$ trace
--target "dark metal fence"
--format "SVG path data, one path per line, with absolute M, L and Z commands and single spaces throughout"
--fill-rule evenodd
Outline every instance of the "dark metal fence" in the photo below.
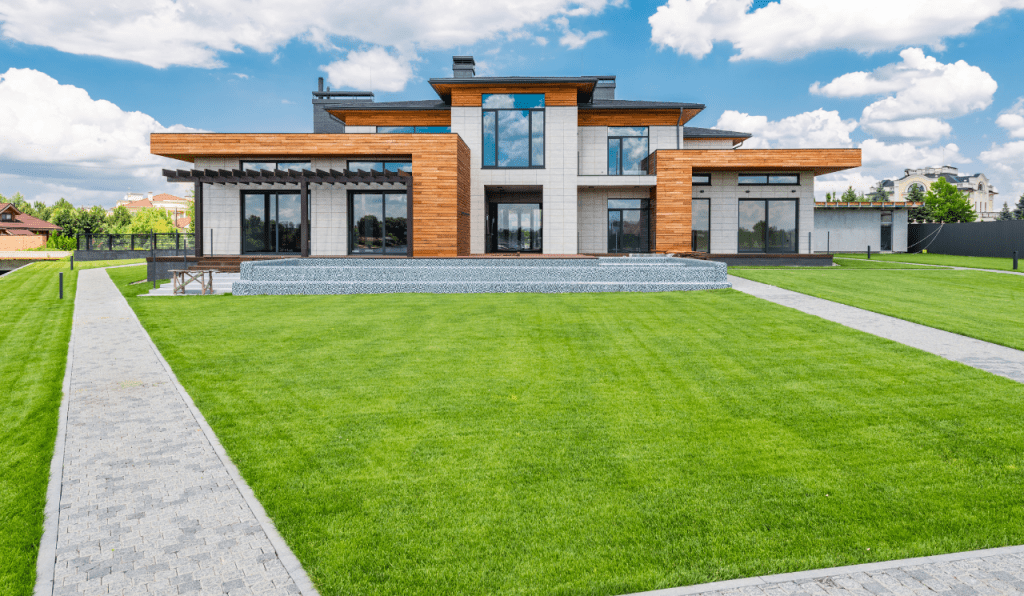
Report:
M 189 241 L 187 234 L 173 233 L 160 233 L 156 234 L 80 234 L 76 236 L 77 250 L 102 251 L 126 251 L 130 250 L 149 251 L 154 249 L 161 250 L 182 250 L 190 248 L 195 241 Z
M 908 245 L 907 252 L 914 253 L 926 250 L 930 253 L 951 255 L 1011 258 L 1016 250 L 1024 258 L 1024 220 L 942 224 L 909 224 L 908 229 Z

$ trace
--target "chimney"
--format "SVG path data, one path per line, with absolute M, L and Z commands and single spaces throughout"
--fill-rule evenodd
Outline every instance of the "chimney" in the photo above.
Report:
M 323 93 L 324 89 L 324 78 L 319 76 L 318 81 L 318 91 Z
M 454 78 L 471 78 L 475 76 L 475 59 L 471 56 L 453 56 L 453 72 Z
M 598 81 L 593 92 L 593 99 L 598 100 L 615 100 L 616 76 L 597 76 Z

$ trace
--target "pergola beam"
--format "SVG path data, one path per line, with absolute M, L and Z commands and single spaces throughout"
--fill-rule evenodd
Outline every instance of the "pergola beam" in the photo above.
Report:
M 165 170 L 162 175 L 170 182 L 185 182 L 211 184 L 364 184 L 412 184 L 412 174 L 405 172 L 380 172 L 321 170 L 266 170 L 262 171 L 244 170 L 217 170 L 205 169 L 183 170 Z

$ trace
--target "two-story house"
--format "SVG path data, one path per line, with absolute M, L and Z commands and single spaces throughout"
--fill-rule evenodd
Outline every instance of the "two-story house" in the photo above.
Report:
M 323 90 L 323 81 L 313 95 L 313 134 L 152 134 L 151 153 L 194 163 L 193 170 L 164 171 L 169 181 L 195 183 L 196 245 L 200 254 L 328 256 L 360 255 L 463 256 L 497 253 L 560 255 L 623 253 L 711 253 L 715 255 L 809 252 L 814 222 L 814 177 L 860 166 L 860 149 L 739 149 L 750 134 L 686 126 L 705 106 L 700 104 L 616 99 L 615 77 L 477 77 L 472 56 L 453 59 L 453 77 L 428 80 L 438 97 L 422 101 L 376 102 L 373 93 Z

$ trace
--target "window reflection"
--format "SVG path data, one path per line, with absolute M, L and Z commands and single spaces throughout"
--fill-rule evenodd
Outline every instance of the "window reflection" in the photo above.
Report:
M 545 123 L 543 94 L 483 94 L 482 99 L 482 129 L 483 167 L 516 168 L 544 167 L 544 137 Z
M 739 200 L 739 231 L 738 246 L 739 252 L 788 252 L 795 253 L 797 249 L 797 200 Z
M 710 200 L 704 200 L 696 199 L 692 201 L 692 250 L 698 252 L 710 252 Z
M 647 171 L 642 162 L 649 156 L 648 127 L 608 127 L 608 134 L 608 175 L 646 175 Z
M 407 198 L 405 193 L 353 192 L 350 196 L 350 231 L 349 249 L 351 254 L 408 254 L 408 239 Z

